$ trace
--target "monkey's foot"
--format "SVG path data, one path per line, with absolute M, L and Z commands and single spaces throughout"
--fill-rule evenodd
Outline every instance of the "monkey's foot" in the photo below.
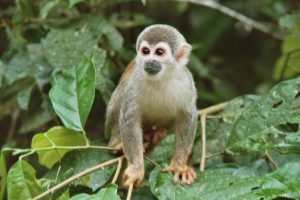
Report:
M 144 167 L 142 166 L 137 166 L 130 164 L 126 169 L 123 176 L 123 184 L 126 188 L 130 187 L 128 186 L 133 183 L 134 188 L 135 187 L 139 186 L 142 181 L 144 177 Z
M 188 185 L 192 183 L 197 177 L 196 173 L 194 171 L 191 167 L 189 167 L 186 165 L 182 167 L 178 166 L 174 165 L 176 164 L 171 163 L 169 166 L 163 169 L 163 172 L 173 171 L 174 172 L 173 183 L 176 184 L 179 182 L 183 185 L 188 184 Z M 180 175 L 181 177 L 181 182 L 179 179 Z

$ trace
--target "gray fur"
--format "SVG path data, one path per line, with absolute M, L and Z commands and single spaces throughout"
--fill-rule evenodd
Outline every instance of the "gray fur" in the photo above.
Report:
M 150 45 L 154 45 L 159 42 L 163 41 L 169 44 L 170 47 L 173 55 L 178 52 L 178 46 L 179 48 L 181 42 L 185 42 L 185 40 L 181 33 L 179 33 L 179 31 L 173 27 L 168 25 L 158 24 L 157 25 L 153 25 L 146 28 L 139 36 L 137 40 L 137 44 L 136 49 L 138 50 L 140 47 L 140 45 L 143 40 L 147 41 Z
M 150 78 L 144 74 L 143 67 L 139 66 L 135 66 L 132 71 L 125 80 L 122 80 L 114 92 L 108 105 L 105 128 L 106 137 L 110 137 L 109 146 L 115 146 L 122 143 L 123 151 L 129 164 L 128 171 L 132 170 L 131 166 L 138 166 L 133 170 L 139 170 L 137 177 L 128 172 L 127 176 L 133 177 L 133 180 L 142 180 L 144 175 L 143 170 L 143 127 L 150 127 L 155 126 L 158 128 L 163 128 L 174 127 L 175 131 L 175 151 L 173 157 L 173 161 L 180 167 L 186 166 L 187 161 L 192 149 L 197 118 L 196 113 L 196 89 L 190 72 L 185 66 L 187 62 L 180 62 L 167 66 L 174 69 L 164 73 L 160 79 Z M 179 49 L 179 45 L 183 42 L 187 44 L 182 35 L 173 27 L 166 25 L 152 25 L 145 29 L 139 36 L 137 40 L 137 50 L 142 41 L 145 40 L 152 44 L 162 41 L 168 43 L 175 54 Z M 134 64 L 138 65 L 139 61 Z

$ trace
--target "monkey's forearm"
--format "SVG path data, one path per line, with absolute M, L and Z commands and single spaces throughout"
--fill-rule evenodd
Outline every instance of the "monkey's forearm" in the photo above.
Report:
M 174 154 L 173 159 L 174 164 L 181 166 L 182 166 L 186 165 L 189 156 L 191 152 L 194 139 L 196 124 L 196 108 L 194 108 L 189 112 L 184 112 L 181 116 L 180 115 L 176 121 L 175 130 L 175 150 Z
M 136 111 L 135 107 L 130 100 L 131 99 L 126 99 L 124 103 L 119 123 L 120 123 L 120 132 L 123 144 L 123 150 L 126 157 L 129 163 L 138 166 L 143 166 L 143 146 L 142 129 L 139 118 Z

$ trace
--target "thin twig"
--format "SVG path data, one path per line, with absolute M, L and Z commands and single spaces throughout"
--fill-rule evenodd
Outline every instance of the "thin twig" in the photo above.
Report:
M 116 183 L 117 180 L 119 176 L 121 168 L 122 168 L 122 164 L 124 159 L 124 156 L 121 156 L 118 162 L 118 164 L 115 174 L 111 183 L 114 183 L 112 184 Z
M 263 159 L 264 157 L 266 161 L 272 165 L 275 170 L 278 169 L 277 164 L 276 163 L 268 152 L 267 149 L 262 155 Z
M 202 114 L 200 118 L 201 122 L 201 158 L 200 167 L 200 171 L 204 171 L 205 166 L 206 152 L 206 114 Z
M 156 162 L 145 155 L 144 154 L 144 158 L 154 165 L 155 166 L 161 168 L 161 166 Z
M 115 151 L 119 149 L 103 146 L 86 145 L 84 146 L 54 146 L 38 148 L 29 148 L 25 149 L 11 148 L 3 148 L 2 150 L 3 152 L 8 151 L 12 151 L 14 156 L 15 155 L 31 152 L 34 151 L 34 153 L 37 152 L 42 151 L 59 150 L 71 150 L 88 149 L 93 149 L 110 150 Z
M 208 155 L 207 154 L 206 159 L 210 159 L 217 156 L 221 155 L 225 153 L 225 149 L 224 151 L 222 151 Z
M 103 168 L 104 167 L 108 166 L 117 162 L 119 162 L 120 159 L 123 159 L 123 156 L 116 158 L 105 162 L 90 168 L 86 169 L 86 170 L 75 175 L 65 180 L 64 181 L 40 194 L 33 199 L 34 200 L 42 199 L 48 195 L 55 192 L 56 191 L 62 188 L 70 183 L 75 180 L 80 178 L 81 177 L 98 170 Z
M 266 34 L 271 36 L 276 39 L 280 39 L 280 41 L 283 37 L 282 31 L 274 29 L 274 25 L 272 26 L 264 24 L 260 22 L 258 22 L 242 14 L 223 5 L 211 0 L 176 0 L 174 1 L 187 2 L 207 7 L 218 11 L 224 14 L 241 22 L 252 28 L 252 27 Z
M 131 200 L 132 190 L 133 192 L 133 184 L 132 182 L 129 186 L 128 192 L 127 195 L 126 200 Z
M 224 103 L 221 103 L 208 107 L 204 109 L 198 110 L 198 113 L 197 111 L 198 116 L 202 115 L 203 114 L 208 115 L 206 114 L 211 114 L 221 110 L 227 105 L 227 102 L 222 102 Z
M 220 103 L 198 111 L 197 114 L 199 117 L 200 115 L 201 129 L 201 158 L 200 167 L 200 171 L 204 171 L 205 166 L 206 154 L 206 116 L 209 114 L 211 114 L 221 110 L 227 105 L 227 102 L 222 102 L 224 103 Z

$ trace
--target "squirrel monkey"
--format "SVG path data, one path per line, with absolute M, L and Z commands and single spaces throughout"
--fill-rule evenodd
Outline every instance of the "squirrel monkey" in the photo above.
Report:
M 106 136 L 110 137 L 109 146 L 122 148 L 128 163 L 128 165 L 123 176 L 124 186 L 127 187 L 132 183 L 137 187 L 143 179 L 144 175 L 144 164 L 143 155 L 144 151 L 143 142 L 143 134 L 159 134 L 166 133 L 166 129 L 170 128 L 174 128 L 175 134 L 175 151 L 171 162 L 169 166 L 162 170 L 165 172 L 170 171 L 174 171 L 173 183 L 189 184 L 196 179 L 196 174 L 193 169 L 187 166 L 187 161 L 193 145 L 197 115 L 196 101 L 197 95 L 192 76 L 186 66 L 188 62 L 188 57 L 192 48 L 178 30 L 168 25 L 151 25 L 142 31 L 137 39 L 136 46 L 137 55 L 127 67 L 122 75 L 118 85 L 113 93 L 108 105 L 106 116 L 105 131 Z

